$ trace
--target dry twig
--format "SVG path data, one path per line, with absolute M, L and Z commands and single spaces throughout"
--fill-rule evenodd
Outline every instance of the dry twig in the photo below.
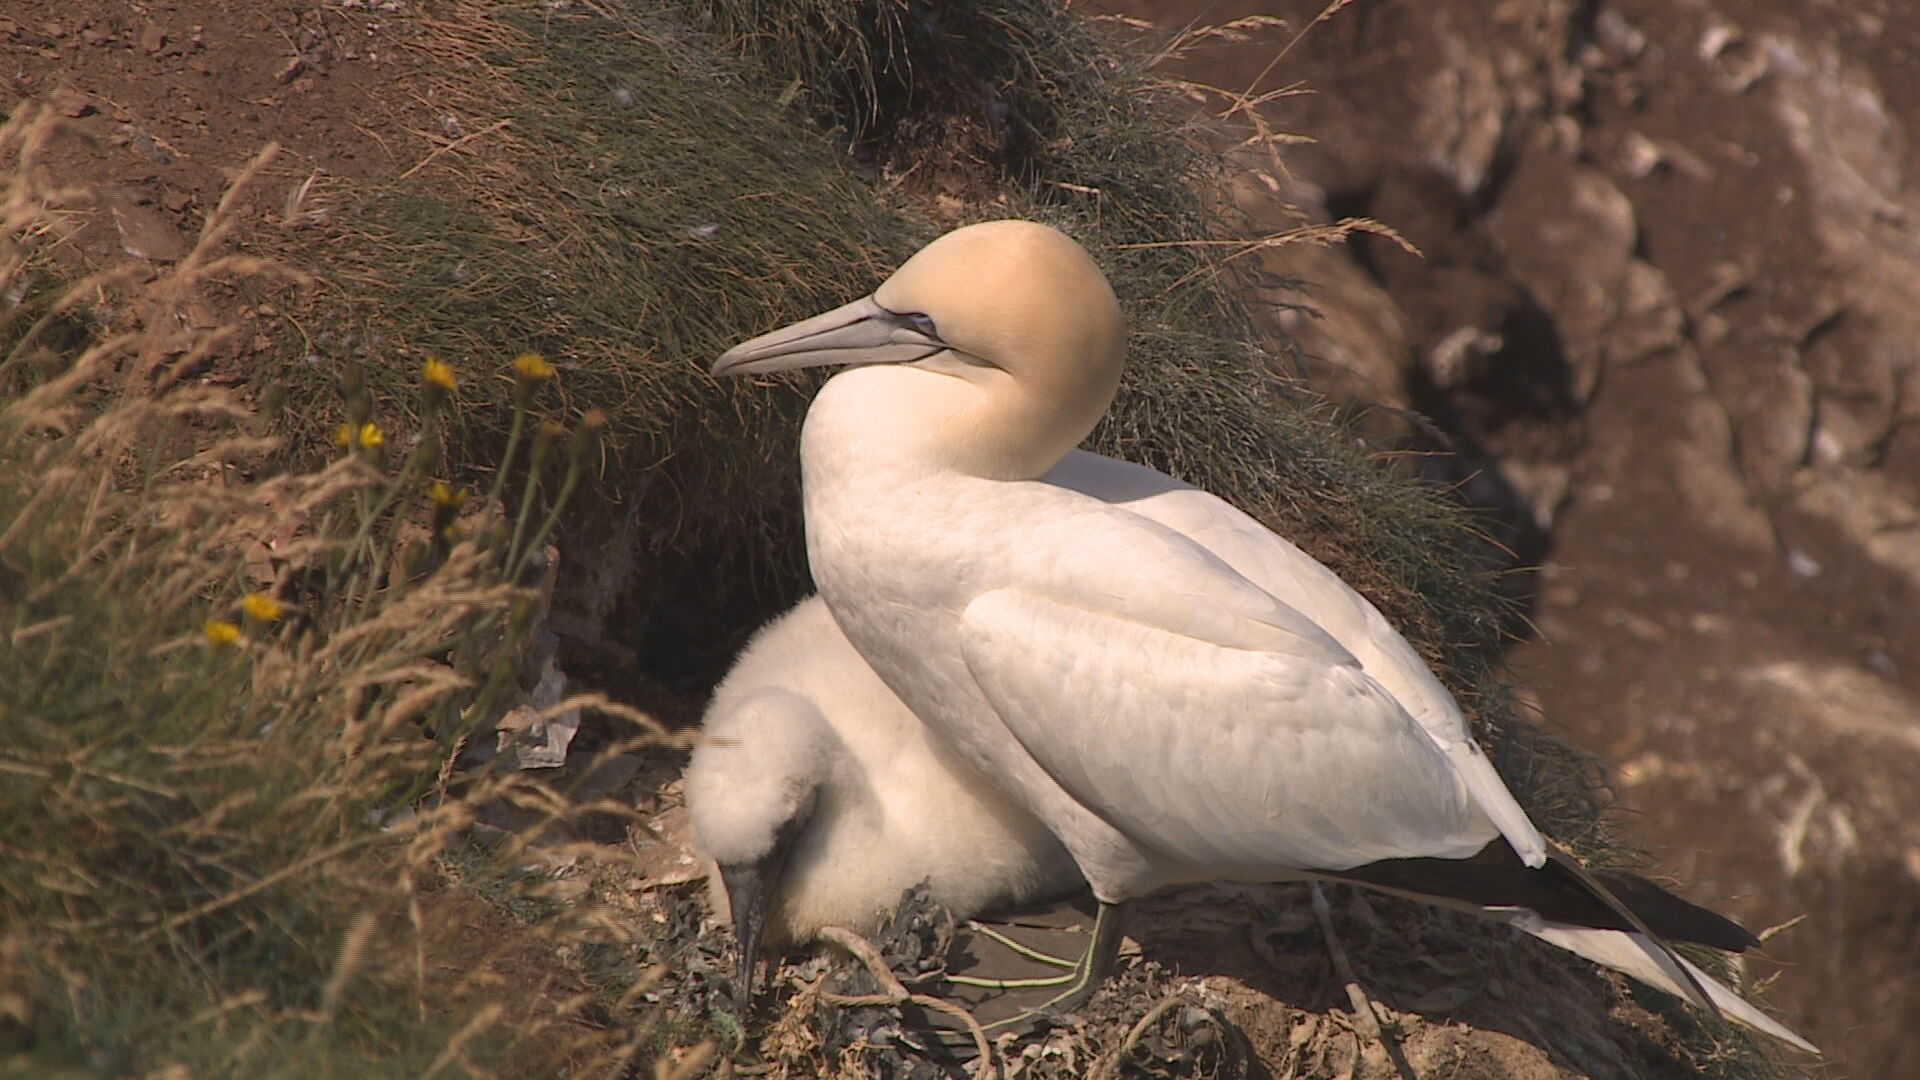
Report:
M 985 1030 L 965 1007 L 934 996 L 908 991 L 887 966 L 877 949 L 863 937 L 842 927 L 828 926 L 819 931 L 820 937 L 841 947 L 856 957 L 883 988 L 883 993 L 868 995 L 843 995 L 822 991 L 821 1000 L 842 1007 L 912 1004 L 953 1016 L 965 1025 L 974 1041 L 978 1056 L 975 1071 L 976 1078 L 997 1078 L 999 1074 Z

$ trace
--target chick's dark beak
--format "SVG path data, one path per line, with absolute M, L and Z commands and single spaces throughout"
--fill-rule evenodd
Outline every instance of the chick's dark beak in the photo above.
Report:
M 720 874 L 731 908 L 736 938 L 737 955 L 733 994 L 736 1011 L 744 1014 L 752 997 L 752 979 L 769 903 L 770 881 L 766 863 L 721 865 Z

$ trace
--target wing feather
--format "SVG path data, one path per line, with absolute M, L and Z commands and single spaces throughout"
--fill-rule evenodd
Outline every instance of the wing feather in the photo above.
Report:
M 1495 834 L 1446 759 L 1391 696 L 1353 665 L 1285 652 L 1226 647 L 1164 628 L 1064 604 L 1030 592 L 1005 588 L 984 593 L 965 608 L 962 652 L 968 669 L 1022 748 L 1072 797 L 1168 863 L 1194 867 L 1194 878 L 1250 877 L 1269 881 L 1277 869 L 1344 869 L 1386 857 L 1468 857 Z
M 1048 477 L 1049 482 L 1087 494 L 1188 538 L 1291 611 L 1299 613 L 1350 655 L 1401 704 L 1442 751 L 1477 802 L 1525 863 L 1538 869 L 1547 857 L 1543 838 L 1472 737 L 1455 701 L 1408 643 L 1373 605 L 1325 566 L 1223 499 L 1142 466 L 1075 450 Z

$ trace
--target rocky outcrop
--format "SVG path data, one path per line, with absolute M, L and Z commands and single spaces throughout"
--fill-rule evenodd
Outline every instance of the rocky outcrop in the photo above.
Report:
M 1920 122 L 1920 10 L 1883 0 L 1834 5 L 1698 0 L 1478 0 L 1446 5 L 1377 0 L 1317 25 L 1270 78 L 1315 89 L 1274 102 L 1273 121 L 1314 141 L 1288 151 L 1284 200 L 1329 220 L 1365 214 L 1391 225 L 1423 254 L 1368 236 L 1341 250 L 1281 249 L 1266 268 L 1309 281 L 1317 319 L 1275 314 L 1324 363 L 1305 367 L 1336 398 L 1418 409 L 1443 430 L 1446 455 L 1419 459 L 1502 520 L 1495 534 L 1538 570 L 1531 619 L 1542 633 L 1514 650 L 1513 667 L 1554 728 L 1607 757 L 1619 771 L 1624 805 L 1645 815 L 1632 832 L 1696 894 L 1765 927 L 1808 916 L 1768 950 L 1790 964 L 1773 995 L 1852 1076 L 1920 1074 L 1920 991 L 1894 970 L 1920 931 L 1920 733 L 1920 152 L 1906 135 Z M 1191 75 L 1240 90 L 1268 65 L 1272 50 L 1189 55 Z M 1304 27 L 1320 3 L 1259 4 Z M 1186 18 L 1190 4 L 1157 4 L 1159 18 Z M 1418 423 L 1393 433 L 1419 441 Z

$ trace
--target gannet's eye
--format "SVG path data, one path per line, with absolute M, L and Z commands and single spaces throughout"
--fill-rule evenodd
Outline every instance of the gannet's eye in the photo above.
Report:
M 929 338 L 938 339 L 937 331 L 933 321 L 927 314 L 915 312 L 906 312 L 898 316 L 903 325 Z

